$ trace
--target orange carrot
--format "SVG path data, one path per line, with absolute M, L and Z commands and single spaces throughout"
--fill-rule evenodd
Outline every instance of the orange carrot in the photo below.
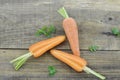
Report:
M 65 36 L 58 36 L 56 37 L 55 37 L 45 40 L 38 42 L 30 46 L 29 50 L 32 54 L 34 57 L 39 57 L 40 56 L 47 51 L 52 48 L 59 44 L 65 40 Z
M 39 57 L 44 53 L 50 49 L 58 45 L 64 41 L 65 40 L 65 36 L 59 36 L 55 37 L 45 40 L 38 42 L 30 46 L 29 49 L 30 52 L 19 57 L 11 61 L 10 63 L 13 63 L 14 66 L 17 71 L 25 62 L 26 62 L 29 57 L 33 56 L 36 57 L 34 58 Z
M 98 77 L 103 80 L 105 79 L 105 77 L 98 73 L 97 73 L 85 65 L 87 65 L 87 62 L 82 58 L 68 53 L 57 50 L 52 50 L 50 51 L 53 56 L 61 61 L 65 63 L 74 69 L 75 71 L 80 72 L 84 70 L 85 72 L 90 73 Z
M 65 18 L 63 21 L 63 27 L 67 36 L 68 40 L 70 44 L 70 46 L 74 55 L 79 56 L 80 56 L 79 43 L 78 32 L 78 28 L 76 22 L 73 18 L 69 18 L 67 13 L 65 9 L 63 8 L 65 7 L 61 8 L 57 11 Z
M 79 42 L 78 39 L 79 41 L 78 36 L 78 30 L 75 20 L 72 18 L 68 18 L 64 19 L 63 23 L 63 27 L 67 36 L 68 39 L 70 43 L 70 46 L 74 54 L 74 55 L 79 56 L 80 56 L 79 46 Z
M 72 61 L 77 63 L 82 66 L 86 66 L 87 64 L 87 63 L 84 59 L 77 56 L 73 55 L 69 53 L 58 50 L 51 50 L 51 55 L 52 53 L 52 52 L 57 54 L 58 55 L 63 56 L 68 59 Z M 73 56 L 74 56 L 74 57 L 73 58 Z
M 62 61 L 70 66 L 75 70 L 78 72 L 82 71 L 85 66 L 86 66 L 86 61 L 83 59 L 79 57 L 65 52 L 57 50 L 52 50 L 50 51 L 53 56 Z

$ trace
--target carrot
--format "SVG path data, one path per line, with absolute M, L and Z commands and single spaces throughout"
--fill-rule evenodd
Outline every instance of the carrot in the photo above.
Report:
M 98 73 L 94 71 L 85 65 L 87 65 L 87 63 L 83 58 L 70 54 L 67 53 L 62 51 L 56 50 L 52 50 L 50 51 L 53 56 L 61 61 L 65 63 L 74 69 L 75 71 L 80 72 L 84 70 L 85 72 L 90 73 L 98 77 L 103 80 L 105 79 L 105 77 Z
M 78 28 L 76 22 L 73 18 L 69 17 L 65 9 L 63 8 L 65 7 L 61 8 L 57 11 L 65 18 L 63 21 L 63 27 L 66 34 L 69 42 L 70 44 L 70 46 L 74 55 L 79 56 L 80 56 L 79 44 L 78 33 Z
M 50 51 L 53 56 L 65 63 L 74 69 L 74 70 L 76 70 L 77 72 L 80 72 L 81 71 L 84 70 L 82 69 L 83 65 L 85 66 L 86 65 L 86 61 L 84 61 L 80 57 L 78 62 L 78 59 L 76 59 L 76 57 L 73 57 L 74 55 L 71 55 L 67 53 L 67 54 L 66 53 L 58 50 L 52 50 Z M 80 62 L 83 63 L 83 64 L 79 64 Z M 83 62 L 85 62 L 84 64 Z M 76 59 L 76 60 L 75 59 Z M 83 61 L 83 62 L 82 61 Z
M 59 36 L 55 37 L 45 40 L 38 42 L 30 46 L 29 49 L 30 52 L 19 57 L 9 62 L 12 63 L 13 63 L 14 66 L 17 71 L 25 62 L 26 62 L 28 58 L 32 56 L 36 58 L 39 57 L 44 53 L 50 49 L 58 45 L 64 41 L 65 40 L 65 36 Z
M 69 53 L 58 50 L 51 50 L 52 52 L 58 54 L 56 55 L 64 56 L 64 57 L 69 59 L 70 60 L 80 64 L 82 66 L 86 66 L 87 64 L 87 63 L 84 59 L 77 56 L 73 55 Z M 52 53 L 51 52 L 51 54 L 52 54 Z M 60 53 L 60 54 L 59 55 L 59 53 Z M 74 56 L 74 57 L 73 58 L 73 56 Z
M 29 51 L 31 52 L 34 57 L 39 57 L 40 56 L 47 51 L 52 48 L 59 44 L 65 40 L 65 36 L 59 36 L 55 37 L 45 40 L 38 42 L 34 44 L 29 47 Z

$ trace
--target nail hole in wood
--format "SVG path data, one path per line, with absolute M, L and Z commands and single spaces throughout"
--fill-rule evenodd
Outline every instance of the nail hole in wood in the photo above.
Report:
M 109 22 L 110 21 L 114 19 L 111 17 L 108 18 Z
M 103 22 L 101 19 L 100 22 Z
M 3 51 L 3 53 L 6 53 L 6 51 Z

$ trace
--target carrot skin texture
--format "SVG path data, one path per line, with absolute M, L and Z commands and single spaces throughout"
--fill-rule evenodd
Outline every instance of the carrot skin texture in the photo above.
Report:
M 74 55 L 79 56 L 80 56 L 79 43 L 78 32 L 78 28 L 76 22 L 73 18 L 65 18 L 63 21 L 63 27 L 67 36 L 68 40 L 70 44 L 70 46 Z
M 57 36 L 49 39 L 43 40 L 39 42 L 33 44 L 29 47 L 29 51 L 32 52 L 36 51 L 36 49 L 42 48 L 42 47 L 47 45 L 53 42 L 54 41 L 58 40 L 59 39 L 64 38 L 64 35 L 60 35 L 62 36 Z M 43 43 L 44 43 L 44 44 L 43 45 Z M 38 45 L 39 45 L 39 46 L 38 47 Z
M 71 67 L 76 71 L 79 72 L 83 71 L 84 68 L 87 64 L 85 60 L 77 56 L 71 54 L 70 56 L 68 53 L 62 51 L 56 50 L 52 50 L 50 51 L 53 56 L 61 61 L 65 63 Z M 77 58 L 76 59 L 76 57 L 77 57 Z
M 88 65 L 87 64 L 86 60 L 85 60 L 82 58 L 78 56 L 76 56 L 72 54 L 58 50 L 55 50 L 54 48 L 53 52 L 57 52 L 56 53 L 61 55 L 59 56 L 64 56 L 66 58 L 75 62 L 84 67 L 84 66 Z
M 40 56 L 47 51 L 52 48 L 58 45 L 64 41 L 65 40 L 65 36 L 56 36 L 58 37 L 54 37 L 46 40 L 41 41 L 36 43 L 31 46 L 30 46 L 29 50 L 35 58 L 39 57 Z

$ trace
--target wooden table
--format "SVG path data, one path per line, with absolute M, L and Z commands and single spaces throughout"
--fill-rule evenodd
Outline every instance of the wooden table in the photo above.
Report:
M 37 37 L 35 35 L 36 30 L 37 30 L 43 26 L 46 25 L 54 24 L 57 29 L 57 32 L 53 35 L 51 36 L 63 35 L 64 31 L 62 27 L 62 22 L 63 18 L 57 13 L 57 11 L 60 7 L 64 6 L 71 17 L 75 18 L 78 24 L 79 28 L 79 36 L 81 51 L 81 56 L 85 58 L 88 62 L 88 66 L 100 73 L 105 75 L 108 78 L 105 80 L 120 80 L 120 37 L 116 37 L 111 35 L 103 34 L 105 32 L 110 32 L 112 27 L 118 27 L 120 30 L 120 0 L 67 0 L 0 0 L 0 80 L 100 80 L 93 75 L 89 75 L 84 72 L 80 73 L 78 73 L 73 70 L 65 64 L 59 61 L 50 55 L 49 52 L 37 59 L 31 58 L 26 63 L 19 71 L 15 71 L 9 61 L 19 56 L 28 52 L 28 47 L 32 44 L 41 40 L 45 39 L 47 38 L 43 36 Z M 71 52 L 67 39 L 65 42 L 55 48 L 68 52 Z M 48 69 L 47 69 L 49 65 L 55 66 L 57 70 L 57 73 L 52 77 L 51 78 L 48 74 Z M 91 45 L 98 45 L 100 49 L 96 52 L 92 53 L 88 51 L 88 47 Z

